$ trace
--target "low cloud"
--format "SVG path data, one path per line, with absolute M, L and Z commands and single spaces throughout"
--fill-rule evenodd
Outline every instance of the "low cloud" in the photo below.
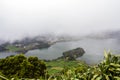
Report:
M 60 34 L 79 35 L 83 35 L 95 32 L 106 30 L 116 30 L 120 29 L 120 22 L 119 24 L 120 18 L 120 1 L 118 0 L 99 0 L 101 1 L 95 0 L 1 0 L 0 3 L 0 38 L 3 39 L 13 40 L 14 39 L 20 38 L 27 35 L 32 36 L 44 34 L 49 33 L 56 34 Z

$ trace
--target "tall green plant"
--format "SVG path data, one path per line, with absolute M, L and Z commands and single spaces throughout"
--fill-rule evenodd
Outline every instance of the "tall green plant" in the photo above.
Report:
M 81 70 L 76 72 L 78 73 L 75 72 L 77 68 L 75 69 L 71 69 L 67 70 L 64 74 L 62 74 L 59 76 L 54 77 L 49 79 L 50 80 L 60 80 L 61 77 L 61 80 L 120 80 L 120 56 L 118 55 L 111 55 L 111 52 L 106 52 L 105 50 L 104 55 L 104 60 L 102 62 L 95 66 L 92 66 L 87 69 L 83 71 L 83 69 L 79 69 Z

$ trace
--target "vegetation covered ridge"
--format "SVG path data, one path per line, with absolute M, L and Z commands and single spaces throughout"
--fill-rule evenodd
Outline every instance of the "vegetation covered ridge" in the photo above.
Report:
M 59 60 L 47 62 L 44 62 L 40 60 L 36 57 L 31 57 L 27 58 L 23 55 L 21 55 L 11 56 L 4 59 L 0 59 L 0 79 L 5 80 L 30 80 L 30 79 L 34 80 L 38 79 L 39 80 L 120 80 L 120 55 L 112 55 L 112 53 L 110 52 L 106 52 L 105 50 L 104 54 L 104 58 L 102 62 L 97 64 L 98 65 L 90 66 L 88 65 L 80 61 L 80 62 L 73 60 L 75 61 L 65 61 L 61 59 Z M 63 66 L 60 66 L 60 64 L 63 64 Z M 8 64 L 10 65 L 12 66 L 8 66 Z M 18 65 L 15 65 L 16 64 Z M 73 65 L 75 66 L 72 66 Z

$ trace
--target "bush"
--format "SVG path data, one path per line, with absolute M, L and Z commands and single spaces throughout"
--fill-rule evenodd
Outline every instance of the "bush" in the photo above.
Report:
M 111 53 L 109 52 L 107 53 L 106 51 L 104 55 L 104 60 L 99 64 L 95 66 L 87 67 L 86 68 L 83 66 L 73 69 L 65 69 L 64 74 L 61 74 L 50 77 L 49 80 L 55 80 L 53 79 L 57 80 L 61 79 L 62 80 L 120 80 L 120 56 L 118 55 L 111 55 Z
M 40 60 L 36 57 L 31 57 L 27 58 L 22 54 L 14 56 L 10 56 L 4 59 L 0 59 L 0 69 L 1 73 L 8 77 L 9 78 L 15 77 L 22 78 L 40 78 L 40 76 L 45 76 L 45 74 L 46 66 L 44 62 Z

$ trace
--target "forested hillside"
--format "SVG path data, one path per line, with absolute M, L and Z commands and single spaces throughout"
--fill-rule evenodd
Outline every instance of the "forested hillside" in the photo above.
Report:
M 113 55 L 109 52 L 104 52 L 104 58 L 102 62 L 97 64 L 98 65 L 91 65 L 93 66 L 88 65 L 81 61 L 67 61 L 60 59 L 60 60 L 44 62 L 45 61 L 40 60 L 36 57 L 28 57 L 28 58 L 23 55 L 10 56 L 5 58 L 6 59 L 0 59 L 0 78 L 4 80 L 27 80 L 31 79 L 36 80 L 34 79 L 43 80 L 120 80 L 120 55 Z

